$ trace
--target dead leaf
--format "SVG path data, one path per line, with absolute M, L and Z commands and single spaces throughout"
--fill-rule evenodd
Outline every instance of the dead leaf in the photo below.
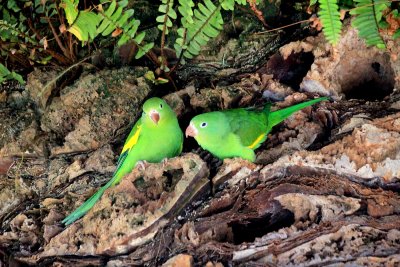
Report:
M 340 12 L 340 20 L 344 20 L 346 14 L 348 10 L 341 9 Z
M 44 50 L 46 50 L 48 46 L 48 42 L 45 36 L 43 39 L 43 44 Z
M 118 36 L 122 33 L 122 29 L 118 28 L 117 28 L 113 31 L 112 36 L 113 37 L 117 37 Z
M 65 24 L 61 24 L 59 27 L 60 32 L 63 33 L 67 31 Z
M 309 20 L 311 23 L 311 27 L 315 28 L 316 30 L 321 31 L 322 29 L 322 24 L 320 19 L 316 16 L 313 16 L 309 18 Z

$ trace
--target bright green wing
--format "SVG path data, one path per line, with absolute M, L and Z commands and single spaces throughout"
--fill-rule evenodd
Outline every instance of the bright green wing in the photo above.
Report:
M 254 149 L 258 148 L 261 143 L 265 140 L 268 132 L 267 125 L 268 125 L 267 116 L 262 110 L 244 109 L 236 109 L 225 111 L 224 113 L 229 121 L 230 126 L 233 133 L 239 137 L 242 144 L 247 147 Z
M 127 156 L 129 152 L 134 147 L 138 140 L 140 135 L 142 126 L 141 121 L 141 119 L 139 119 L 135 124 L 132 129 L 125 142 L 122 150 L 117 162 L 117 167 L 115 172 L 117 172 L 117 171 L 122 164 L 124 160 Z

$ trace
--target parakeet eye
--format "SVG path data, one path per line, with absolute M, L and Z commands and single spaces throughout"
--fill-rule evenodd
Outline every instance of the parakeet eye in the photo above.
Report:
M 206 127 L 207 125 L 207 123 L 206 122 L 202 122 L 200 126 L 202 128 Z
M 161 110 L 163 107 L 163 105 L 161 103 L 160 106 Z

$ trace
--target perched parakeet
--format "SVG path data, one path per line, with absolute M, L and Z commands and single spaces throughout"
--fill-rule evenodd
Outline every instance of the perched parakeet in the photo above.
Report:
M 274 126 L 278 124 L 295 112 L 306 107 L 324 100 L 328 99 L 326 96 L 291 106 L 280 110 L 274 111 L 270 111 L 271 105 L 266 104 L 263 110 L 257 110 L 253 108 L 242 108 L 220 111 L 206 113 L 195 116 L 191 121 L 185 132 L 186 137 L 190 136 L 194 138 L 203 149 L 207 150 L 220 159 L 236 157 L 240 157 L 253 162 L 256 159 L 254 149 L 258 148 L 266 139 L 268 134 Z
M 84 203 L 62 221 L 65 225 L 69 225 L 87 213 L 100 198 L 107 188 L 116 184 L 139 163 L 148 162 L 155 163 L 160 162 L 165 159 L 177 156 L 181 153 L 183 142 L 183 134 L 181 130 L 175 113 L 165 101 L 159 98 L 153 98 L 146 100 L 143 106 L 143 112 L 141 117 L 136 123 L 128 136 L 118 160 L 117 167 L 111 180 L 97 191 L 97 192 Z

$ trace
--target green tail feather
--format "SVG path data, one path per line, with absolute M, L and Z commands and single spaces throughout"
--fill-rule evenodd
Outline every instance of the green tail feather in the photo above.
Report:
M 304 108 L 312 105 L 321 101 L 327 100 L 330 98 L 326 97 L 323 97 L 319 98 L 308 101 L 301 103 L 282 109 L 275 111 L 270 113 L 268 119 L 268 123 L 271 128 L 276 125 L 278 124 L 290 116 L 291 114 Z
M 111 180 L 97 191 L 96 193 L 87 200 L 85 202 L 69 215 L 65 218 L 63 219 L 62 223 L 66 225 L 66 226 L 71 224 L 86 214 L 95 204 L 101 197 L 107 188 L 108 189 L 111 185 L 112 187 L 113 183 L 121 176 L 115 174 Z

